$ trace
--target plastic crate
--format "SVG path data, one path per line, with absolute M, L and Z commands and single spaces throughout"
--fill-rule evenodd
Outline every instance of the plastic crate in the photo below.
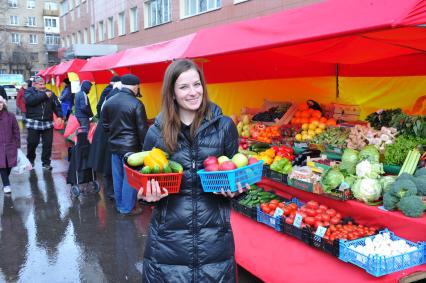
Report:
M 280 224 L 282 217 L 273 217 L 268 214 L 264 213 L 260 208 L 260 206 L 257 206 L 257 222 L 259 222 L 267 225 L 273 228 L 277 231 L 281 231 L 282 228 Z
M 400 171 L 402 166 L 396 165 L 388 165 L 384 164 L 383 167 L 384 172 L 388 174 L 397 175 L 398 175 Z
M 339 240 L 337 240 L 331 241 L 320 237 L 316 235 L 315 234 L 315 233 L 308 229 L 305 229 L 301 232 L 303 233 L 302 238 L 303 241 L 308 244 L 308 245 L 321 250 L 336 257 L 339 257 L 340 253 L 340 247 Z
M 241 182 L 241 186 L 245 186 L 247 184 L 251 185 L 256 183 L 260 181 L 262 177 L 263 161 L 259 160 L 258 162 L 244 167 L 233 170 L 225 171 L 210 171 L 200 170 L 196 172 L 200 177 L 202 187 L 205 192 L 220 192 L 222 188 L 226 191 L 229 190 L 232 192 L 238 191 L 237 182 Z
M 245 206 L 239 203 L 239 200 L 232 200 L 232 208 L 236 211 L 252 219 L 257 221 L 257 209 L 256 207 L 250 208 L 252 207 Z
M 298 189 L 303 190 L 309 192 L 313 192 L 314 184 L 314 183 L 305 182 L 305 181 L 297 179 L 288 178 L 287 181 L 288 185 Z
M 351 199 L 351 190 L 348 188 L 343 189 L 345 190 L 336 190 L 332 193 L 325 193 L 320 183 L 319 182 L 315 184 L 313 189 L 313 193 L 326 196 L 326 197 L 331 198 L 336 200 L 345 201 Z
M 280 183 L 287 184 L 287 182 L 288 174 L 282 174 L 282 173 L 271 170 L 269 166 L 264 166 L 263 172 L 263 176 Z
M 365 245 L 365 241 L 368 237 L 372 239 L 376 236 L 371 236 L 351 241 L 341 240 L 340 243 L 340 252 L 339 257 L 342 261 L 349 262 L 362 268 L 372 275 L 377 277 L 385 275 L 425 263 L 425 242 L 415 243 L 404 239 L 397 236 L 392 232 L 385 230 L 380 232 L 380 234 L 389 233 L 391 240 L 405 240 L 409 246 L 416 247 L 417 250 L 400 255 L 388 257 L 376 255 L 370 255 L 368 256 L 360 253 L 350 248 L 352 246 Z
M 282 218 L 280 222 L 281 232 L 285 234 L 289 235 L 300 240 L 302 240 L 302 229 L 297 227 L 292 224 L 290 224 L 286 223 L 284 218 Z
M 127 176 L 129 185 L 138 191 L 140 187 L 146 188 L 147 182 L 150 180 L 154 179 L 159 182 L 159 187 L 167 189 L 169 194 L 174 194 L 179 193 L 180 189 L 181 180 L 182 180 L 183 173 L 173 173 L 151 174 L 143 174 L 137 171 L 132 169 L 126 165 L 124 165 L 125 172 Z M 146 190 L 144 190 L 144 195 L 146 194 Z

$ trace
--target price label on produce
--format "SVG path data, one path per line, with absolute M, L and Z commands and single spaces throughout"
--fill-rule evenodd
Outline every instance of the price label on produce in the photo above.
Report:
M 327 230 L 328 229 L 322 226 L 318 226 L 317 231 L 316 229 L 315 235 L 321 237 L 321 238 L 324 237 L 325 234 Z
M 345 189 L 349 189 L 350 187 L 350 185 L 344 181 L 340 184 L 339 189 L 340 191 L 344 191 Z
M 277 207 L 273 216 L 274 218 L 276 217 L 280 217 L 282 216 L 284 212 L 281 208 Z
M 301 226 L 303 217 L 299 214 L 296 214 L 295 217 L 293 224 L 295 227 L 300 228 Z

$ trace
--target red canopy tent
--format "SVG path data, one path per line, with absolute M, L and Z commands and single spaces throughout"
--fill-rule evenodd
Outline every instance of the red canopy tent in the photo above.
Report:
M 71 72 L 79 72 L 81 68 L 85 65 L 87 61 L 82 59 L 75 59 L 59 64 L 52 74 L 57 76 L 66 75 L 66 73 Z

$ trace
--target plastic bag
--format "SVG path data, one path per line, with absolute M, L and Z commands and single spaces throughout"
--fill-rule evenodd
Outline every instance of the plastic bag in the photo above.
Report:
M 93 138 L 97 125 L 96 123 L 92 123 L 91 122 L 90 127 L 88 134 L 88 139 L 91 144 L 93 139 Z
M 21 174 L 27 171 L 28 171 L 32 170 L 32 166 L 30 162 L 26 156 L 22 151 L 23 150 L 19 149 L 17 151 L 17 166 L 13 167 L 11 171 L 12 173 L 17 174 Z
M 64 129 L 64 122 L 61 118 L 60 122 L 59 120 L 55 113 L 53 113 L 53 121 L 54 121 L 53 125 L 55 130 L 60 130 Z
M 74 134 L 78 127 L 80 126 L 78 121 L 76 117 L 72 114 L 69 117 L 66 128 L 65 129 L 64 133 L 64 137 L 67 138 L 72 134 Z

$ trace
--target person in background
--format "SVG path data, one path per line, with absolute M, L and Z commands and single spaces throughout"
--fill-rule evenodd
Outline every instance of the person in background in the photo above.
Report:
M 16 103 L 17 109 L 19 109 L 20 113 L 25 117 L 26 110 L 25 103 L 24 95 L 25 91 L 28 87 L 32 87 L 32 81 L 30 80 L 28 80 L 22 84 L 20 89 L 19 89 L 17 94 Z
M 155 204 L 143 261 L 142 282 L 146 283 L 163 281 L 178 282 L 236 282 L 236 267 L 234 251 L 234 241 L 230 221 L 230 199 L 243 191 L 241 184 L 237 184 L 239 192 L 233 193 L 229 191 L 216 194 L 203 192 L 196 171 L 203 168 L 203 160 L 210 156 L 226 156 L 231 157 L 238 151 L 238 133 L 235 125 L 229 117 L 223 115 L 220 108 L 209 101 L 206 84 L 202 72 L 192 60 L 176 60 L 167 67 L 163 82 L 161 111 L 154 123 L 149 129 L 144 142 L 144 150 L 151 150 L 153 146 L 169 153 L 169 159 L 181 163 L 184 170 L 179 194 L 169 194 L 165 188 L 160 188 L 158 182 L 154 180 L 149 181 L 146 188 L 140 188 L 138 198 Z
M 102 106 L 108 94 L 114 89 L 114 85 L 116 82 L 120 82 L 121 80 L 120 76 L 116 76 L 116 75 L 112 77 L 110 82 L 105 88 L 102 92 L 99 100 L 97 106 L 97 116 L 100 117 L 101 109 Z
M 98 102 L 97 107 L 99 120 L 98 121 L 98 126 L 96 127 L 91 146 L 88 161 L 89 166 L 95 170 L 99 174 L 103 175 L 105 182 L 104 188 L 104 192 L 109 199 L 113 200 L 115 199 L 112 178 L 111 153 L 109 145 L 108 140 L 108 134 L 104 130 L 102 126 L 103 122 L 102 113 L 102 105 L 110 98 L 120 91 L 121 87 L 121 78 L 116 76 L 112 78 L 113 83 L 102 92 L 101 100 L 103 96 L 103 103 Z M 107 89 L 110 89 L 109 93 L 105 93 Z
M 7 102 L 8 96 L 7 98 L 7 94 L 3 86 L 0 85 L 0 96 L 6 100 Z
M 139 94 L 139 78 L 131 74 L 121 76 L 122 88 L 120 92 L 107 100 L 103 106 L 102 110 L 103 126 L 105 131 L 108 135 L 109 146 L 112 154 L 111 159 L 113 182 L 116 208 L 119 213 L 127 215 L 136 215 L 142 212 L 141 208 L 136 205 L 136 190 L 131 187 L 128 183 L 127 177 L 124 171 L 124 155 L 129 152 L 138 152 L 142 150 L 144 140 L 147 129 L 147 119 L 144 104 L 135 97 Z
M 24 94 L 24 98 L 26 107 L 26 117 L 24 121 L 28 131 L 27 138 L 27 156 L 34 169 L 34 164 L 36 156 L 36 149 L 39 143 L 41 135 L 42 143 L 42 155 L 41 157 L 43 169 L 52 170 L 51 164 L 51 157 L 53 137 L 53 113 L 56 114 L 60 122 L 62 121 L 62 113 L 59 100 L 55 94 L 52 91 L 46 90 L 44 78 L 40 77 L 36 77 L 33 83 L 33 87 L 27 89 Z
M 71 83 L 68 78 L 63 79 L 64 87 L 62 91 L 59 99 L 61 102 L 61 108 L 64 120 L 67 120 L 72 111 L 72 108 L 74 104 L 74 95 L 71 91 Z
M 81 85 L 81 88 L 79 92 L 77 92 L 75 100 L 75 115 L 80 125 L 80 127 L 86 127 L 86 130 L 89 131 L 90 120 L 93 116 L 93 112 L 92 112 L 88 95 L 92 86 L 91 82 L 87 80 L 84 80 Z
M 15 167 L 17 164 L 17 149 L 20 148 L 20 134 L 18 124 L 15 115 L 7 110 L 7 104 L 6 100 L 2 97 L 0 97 L 0 173 L 3 185 L 3 189 L 5 194 L 11 193 L 10 182 L 9 177 L 12 167 Z

